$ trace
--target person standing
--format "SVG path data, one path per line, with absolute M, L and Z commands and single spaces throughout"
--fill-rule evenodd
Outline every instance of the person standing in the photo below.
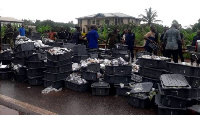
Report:
M 147 33 L 144 37 L 144 38 L 146 41 L 145 46 L 144 47 L 147 52 L 152 53 L 153 51 L 153 50 L 149 45 L 150 43 L 155 42 L 155 36 L 156 30 L 154 26 L 151 26 L 150 28 L 150 32 Z
M 53 32 L 51 29 L 49 32 L 49 37 L 50 39 L 55 41 L 56 39 L 56 32 Z
M 180 33 L 181 41 L 178 41 L 178 54 L 181 60 L 181 62 L 184 62 L 183 52 L 182 51 L 182 46 L 184 46 L 184 38 L 182 33 Z
M 63 26 L 61 26 L 60 31 L 58 33 L 58 38 L 61 39 L 66 40 L 66 34 L 64 29 Z
M 167 33 L 165 33 L 163 38 L 164 40 L 165 43 L 166 41 L 166 48 L 165 46 L 166 53 L 166 57 L 167 57 L 171 58 L 171 54 L 173 57 L 173 61 L 176 63 L 178 63 L 178 42 L 179 42 L 181 41 L 180 32 L 181 31 L 177 30 L 178 25 L 174 23 L 173 23 L 170 29 L 165 32 Z
M 10 23 L 6 25 L 8 26 L 7 27 L 5 31 L 4 42 L 2 43 L 6 44 L 10 44 L 10 45 L 13 49 L 14 45 L 13 38 L 14 40 L 13 36 L 14 38 L 14 32 Z
M 81 28 L 77 26 L 78 27 L 74 27 L 76 28 L 76 32 L 74 33 L 73 34 L 71 41 L 71 43 L 80 44 L 80 40 L 84 39 L 83 38 L 81 34 Z
M 87 36 L 86 36 L 89 43 L 88 44 L 88 48 L 93 49 L 94 49 L 98 48 L 98 41 L 99 37 L 98 33 L 96 29 L 96 26 L 91 26 L 90 28 L 92 29 L 88 32 Z
M 161 35 L 160 39 L 161 45 L 161 51 L 164 57 L 165 55 L 166 57 L 165 52 L 165 44 L 163 40 L 163 39 L 165 32 L 169 29 L 166 27 L 165 26 L 164 31 Z
M 120 43 L 120 36 L 118 32 L 119 30 L 117 28 L 112 31 L 114 32 L 109 33 L 108 38 L 106 42 L 106 46 L 107 46 L 107 44 L 109 49 L 114 48 L 116 43 Z
M 131 29 L 128 29 L 128 32 L 125 36 L 125 42 L 127 46 L 128 44 L 128 50 L 130 51 L 131 57 L 131 62 L 134 62 L 134 51 L 133 53 L 134 48 L 135 34 L 133 33 L 131 33 Z
M 19 29 L 19 35 L 21 36 L 25 36 L 25 29 L 23 24 Z

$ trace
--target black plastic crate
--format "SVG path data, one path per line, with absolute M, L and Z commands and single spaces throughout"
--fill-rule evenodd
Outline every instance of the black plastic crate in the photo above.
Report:
M 162 92 L 161 87 L 158 83 L 158 88 L 159 92 L 158 90 L 159 101 L 161 104 L 167 107 L 176 108 L 184 108 L 192 106 L 192 104 L 191 99 L 185 99 L 181 97 L 177 97 L 166 95 Z
M 59 66 L 60 66 L 72 63 L 72 59 L 70 59 L 72 58 L 61 61 L 52 61 L 48 59 L 47 60 L 47 65 L 50 66 L 56 66 L 54 67 Z
M 122 58 L 127 62 L 129 62 L 130 58 L 130 55 L 128 54 L 112 54 L 112 57 L 119 58 L 121 57 Z
M 153 84 L 153 88 L 156 88 L 157 90 L 158 86 L 157 83 L 161 83 L 160 82 L 159 80 L 146 77 L 142 77 L 142 81 L 145 82 L 152 82 Z
M 150 101 L 149 97 L 145 95 L 143 96 L 137 96 L 137 94 L 133 94 L 129 95 L 128 99 L 128 103 L 133 106 L 141 108 L 148 108 L 152 106 L 153 102 L 154 101 Z
M 130 87 L 126 87 L 120 88 L 122 87 L 118 86 L 114 88 L 116 88 L 116 95 L 123 96 L 128 96 L 127 92 L 130 92 L 131 90 L 131 88 Z
M 65 80 L 65 88 L 76 91 L 80 92 L 84 92 L 88 90 L 89 86 L 89 84 L 87 83 L 83 84 L 79 84 L 75 83 Z
M 186 108 L 172 108 L 161 105 L 158 105 L 158 115 L 186 115 L 187 114 L 186 111 L 187 111 Z
M 0 80 L 6 80 L 10 78 L 8 72 L 1 72 L 0 70 Z
M 138 83 L 142 82 L 143 81 L 143 77 L 139 75 L 135 74 L 133 74 L 131 78 L 131 81 Z
M 1 50 L 4 50 L 11 49 L 11 48 L 10 44 L 2 44 L 1 46 Z
M 12 58 L 11 62 L 15 65 L 19 64 L 23 66 L 26 65 L 26 60 L 23 58 L 13 57 L 15 58 Z
M 74 56 L 75 55 L 86 55 L 87 54 L 86 47 L 87 46 L 79 44 L 77 45 L 76 45 L 72 48 Z
M 10 65 L 11 64 L 11 60 L 0 60 L 2 63 L 2 65 Z
M 98 63 L 91 63 L 90 65 L 89 63 L 87 67 L 82 67 L 82 70 L 90 72 L 100 72 L 100 64 Z
M 68 72 L 72 71 L 72 64 L 70 64 L 72 63 L 60 66 L 54 67 L 56 66 L 51 67 L 53 66 L 47 66 L 49 65 L 46 66 L 47 70 L 47 72 L 54 73 L 59 73 Z
M 186 79 L 192 88 L 199 88 L 200 86 L 200 77 L 186 76 L 185 77 Z
M 40 53 L 44 53 L 48 51 L 48 50 L 54 48 L 51 46 L 47 46 L 49 47 L 39 47 L 38 50 Z
M 161 89 L 165 95 L 171 95 L 172 96 L 186 98 L 187 99 L 188 98 L 192 99 L 196 99 L 200 97 L 200 89 L 196 88 L 189 89 L 177 88 L 165 89 L 161 88 Z
M 105 73 L 111 75 L 116 75 L 114 74 L 119 75 L 128 75 L 132 74 L 132 66 L 125 65 L 123 66 L 105 66 Z
M 34 68 L 29 68 L 27 71 L 27 75 L 31 77 L 43 76 L 44 74 L 44 72 L 45 68 L 41 68 L 43 67 L 39 68 L 36 69 Z
M 192 67 L 192 76 L 194 76 L 199 77 L 200 75 L 200 67 Z
M 1 53 L 0 54 L 0 60 L 11 60 L 12 56 L 12 53 L 10 51 L 6 51 Z
M 144 93 L 148 93 L 152 90 L 153 84 L 154 83 L 148 82 L 144 82 L 142 83 L 137 83 L 133 85 L 135 86 L 133 86 L 131 91 L 130 92 L 130 93 L 135 94 Z M 143 95 L 142 97 L 144 97 Z
M 89 57 L 94 59 L 95 58 L 99 58 L 99 54 L 97 53 L 89 53 Z
M 86 60 L 88 57 L 88 55 L 84 55 L 78 56 L 79 55 L 74 55 L 72 61 L 76 63 L 80 63 L 81 60 Z
M 168 61 L 167 66 L 167 71 L 171 72 L 175 74 L 181 74 L 189 76 L 193 76 L 192 71 L 193 73 L 192 68 L 193 67 L 186 65 L 185 65 L 174 63 L 169 63 Z
M 31 85 L 42 85 L 44 83 L 43 78 L 43 76 L 38 76 L 40 77 L 28 77 L 28 83 Z
M 61 47 L 65 48 L 73 50 L 73 49 L 76 45 L 72 43 L 63 43 L 65 44 Z
M 67 52 L 63 54 L 53 55 L 48 52 L 47 53 L 47 59 L 54 61 L 64 61 L 62 60 L 70 59 L 72 56 L 72 52 Z
M 82 74 L 82 78 L 88 81 L 98 81 L 97 74 L 96 72 L 90 72 L 84 71 L 80 74 Z
M 109 95 L 109 93 L 110 85 L 108 83 L 104 82 L 96 82 L 91 85 L 92 91 L 92 95 L 103 96 Z
M 131 79 L 132 75 L 111 75 L 105 74 L 104 78 L 106 82 L 113 84 L 126 83 L 132 82 L 131 81 Z
M 159 78 L 162 74 L 166 74 L 170 72 L 165 71 L 167 70 L 161 69 L 156 69 L 152 68 L 140 67 L 139 70 L 139 75 L 151 78 L 159 80 Z
M 27 60 L 28 61 L 41 61 L 46 59 L 46 54 L 45 54 L 38 53 L 34 54 L 28 57 Z
M 70 72 L 58 73 L 52 73 L 44 71 L 44 79 L 51 81 L 55 81 L 62 80 L 68 77 L 69 75 L 70 77 Z
M 62 80 L 55 81 L 51 81 L 44 79 L 43 78 L 44 82 L 44 87 L 49 87 L 52 86 L 50 87 L 58 89 L 64 87 L 64 81 Z
M 23 58 L 27 58 L 31 56 L 35 53 L 35 50 L 30 50 L 28 51 L 16 52 L 15 55 L 15 57 Z
M 34 42 L 26 42 L 28 43 L 19 44 L 15 46 L 16 51 L 20 52 L 23 51 L 34 50 L 35 49 Z
M 26 67 L 20 67 L 16 70 L 15 71 L 16 73 L 20 75 L 26 75 L 27 74 L 27 70 Z
M 45 67 L 45 62 L 43 61 L 27 61 L 27 67 L 30 68 L 38 68 Z
M 167 62 L 170 62 L 171 59 L 165 60 L 160 60 L 150 59 L 142 58 L 138 58 L 140 65 L 140 66 L 145 67 L 154 68 L 161 69 L 165 69 L 167 66 Z

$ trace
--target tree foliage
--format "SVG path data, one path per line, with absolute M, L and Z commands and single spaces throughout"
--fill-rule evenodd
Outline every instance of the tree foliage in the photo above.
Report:
M 160 20 L 156 20 L 156 18 L 158 15 L 157 16 L 157 11 L 153 11 L 151 7 L 149 9 L 145 9 L 145 15 L 141 14 L 140 13 L 139 18 L 140 16 L 143 22 L 147 22 L 148 27 L 149 26 L 154 23 L 159 22 L 163 22 Z

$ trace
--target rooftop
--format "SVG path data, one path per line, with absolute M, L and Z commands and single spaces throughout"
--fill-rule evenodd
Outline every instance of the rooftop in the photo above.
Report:
M 87 16 L 76 18 L 78 19 L 91 18 L 96 17 L 100 17 L 98 18 L 103 17 L 113 17 L 126 18 L 133 18 L 141 20 L 138 18 L 136 18 L 132 16 L 122 13 L 97 13 L 99 14 L 95 14 Z

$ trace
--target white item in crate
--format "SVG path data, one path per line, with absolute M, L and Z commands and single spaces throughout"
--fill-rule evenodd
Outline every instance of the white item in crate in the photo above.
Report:
M 58 47 L 54 47 L 54 48 L 48 50 L 48 52 L 52 55 L 54 55 L 63 54 L 71 51 L 71 49 L 63 48 Z
M 72 65 L 72 69 L 73 71 L 80 70 L 81 66 L 77 63 L 73 63 Z

